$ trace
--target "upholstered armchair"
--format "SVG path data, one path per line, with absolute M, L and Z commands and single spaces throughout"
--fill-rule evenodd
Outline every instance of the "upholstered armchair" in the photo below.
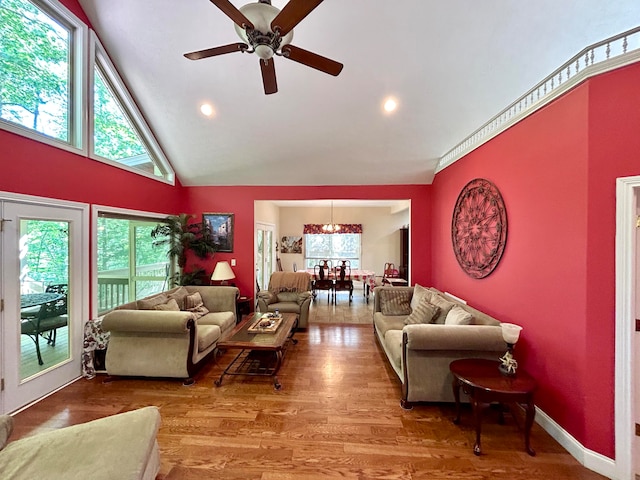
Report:
M 306 272 L 298 271 L 300 272 L 274 272 L 270 278 L 269 286 L 267 291 L 260 291 L 258 294 L 258 307 L 259 311 L 265 313 L 278 311 L 284 313 L 297 313 L 299 318 L 298 328 L 307 328 L 308 324 L 309 310 L 312 297 L 310 290 L 311 288 L 311 275 Z

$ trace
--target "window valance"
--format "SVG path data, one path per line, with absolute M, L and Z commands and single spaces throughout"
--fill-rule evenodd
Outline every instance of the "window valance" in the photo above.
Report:
M 327 231 L 323 230 L 323 224 L 304 224 L 304 228 L 303 233 L 306 234 L 355 234 L 362 233 L 362 224 L 340 224 L 340 230 L 336 231 Z

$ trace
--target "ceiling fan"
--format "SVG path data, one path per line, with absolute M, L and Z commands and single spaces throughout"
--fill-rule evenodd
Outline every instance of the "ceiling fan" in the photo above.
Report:
M 271 0 L 260 0 L 256 3 L 250 3 L 237 9 L 229 0 L 209 0 L 234 22 L 236 31 L 243 41 L 226 45 L 188 53 L 184 55 L 188 59 L 197 60 L 234 52 L 255 53 L 259 58 L 265 94 L 272 94 L 278 92 L 273 55 L 281 56 L 337 77 L 344 66 L 338 62 L 290 44 L 293 37 L 293 28 L 324 0 L 290 0 L 281 10 L 271 5 Z

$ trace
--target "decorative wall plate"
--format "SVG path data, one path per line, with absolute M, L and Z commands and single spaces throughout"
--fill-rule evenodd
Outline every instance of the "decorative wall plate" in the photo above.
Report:
M 507 234 L 507 218 L 505 205 L 500 193 L 493 183 L 484 179 L 474 179 L 465 186 L 458 197 L 453 214 L 451 230 L 453 247 L 456 258 L 462 269 L 470 276 L 478 279 L 486 277 L 495 269 L 505 249 Z

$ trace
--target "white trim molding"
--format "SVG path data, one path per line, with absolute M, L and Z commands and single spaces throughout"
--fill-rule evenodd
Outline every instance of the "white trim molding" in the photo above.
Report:
M 523 95 L 446 153 L 438 162 L 435 172 L 439 172 L 498 135 L 591 77 L 640 61 L 640 26 L 587 47 Z
M 619 478 L 616 474 L 616 463 L 612 459 L 586 448 L 574 437 L 564 429 L 542 410 L 536 407 L 536 414 L 535 421 L 564 448 L 581 464 L 587 468 L 608 478 L 615 479 Z
M 636 215 L 640 190 L 640 176 L 619 178 L 616 182 L 616 256 L 615 265 L 616 277 L 615 300 L 615 438 L 617 478 L 621 480 L 633 480 L 634 476 L 633 453 L 635 432 L 634 425 L 634 400 L 637 396 L 634 381 L 634 360 L 633 341 L 635 333 L 635 314 L 636 310 L 635 297 L 636 284 L 635 271 L 635 258 L 640 253 L 636 251 Z

